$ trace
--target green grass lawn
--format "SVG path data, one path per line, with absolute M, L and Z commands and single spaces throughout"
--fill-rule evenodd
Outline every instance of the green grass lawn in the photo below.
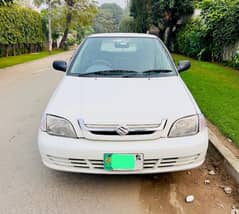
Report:
M 202 111 L 210 121 L 218 127 L 224 135 L 230 138 L 239 146 L 239 71 L 213 63 L 197 61 L 184 56 L 174 54 L 173 56 L 175 61 L 177 62 L 184 59 L 189 59 L 192 65 L 191 69 L 181 74 L 183 79 L 191 91 L 195 99 L 200 107 Z
M 2 68 L 10 66 L 27 62 L 38 59 L 46 57 L 50 55 L 56 54 L 62 52 L 62 50 L 55 50 L 50 53 L 47 51 L 40 52 L 36 53 L 29 54 L 25 54 L 17 56 L 4 57 L 0 57 L 0 68 Z

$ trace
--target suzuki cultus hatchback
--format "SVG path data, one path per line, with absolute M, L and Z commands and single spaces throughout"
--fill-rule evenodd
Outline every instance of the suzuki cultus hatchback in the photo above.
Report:
M 185 170 L 200 166 L 205 160 L 208 144 L 208 132 L 205 119 L 189 91 L 180 77 L 179 73 L 189 68 L 191 64 L 187 61 L 180 61 L 178 67 L 176 67 L 168 51 L 161 41 L 153 35 L 137 34 L 98 34 L 90 36 L 83 41 L 68 65 L 63 61 L 54 61 L 53 68 L 66 72 L 66 74 L 51 98 L 43 115 L 38 140 L 41 157 L 44 164 L 48 167 L 56 170 L 85 173 L 114 174 L 133 174 L 156 173 Z

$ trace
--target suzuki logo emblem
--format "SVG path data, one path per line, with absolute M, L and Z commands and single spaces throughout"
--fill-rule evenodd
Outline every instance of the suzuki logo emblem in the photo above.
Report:
M 124 136 L 128 134 L 129 132 L 129 131 L 128 127 L 124 126 L 119 126 L 116 130 L 116 131 L 120 136 Z

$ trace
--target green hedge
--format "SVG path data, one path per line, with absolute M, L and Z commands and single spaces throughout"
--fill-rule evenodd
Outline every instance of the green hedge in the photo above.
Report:
M 178 52 L 179 52 L 187 56 L 199 59 L 207 59 L 209 50 L 209 47 L 207 47 L 207 42 L 204 41 L 205 31 L 204 27 L 199 19 L 192 19 L 181 28 L 176 37 L 177 48 Z
M 202 9 L 200 17 L 191 20 L 185 25 L 181 28 L 177 34 L 177 44 L 178 52 L 188 56 L 211 61 L 216 61 L 221 62 L 224 49 L 224 47 L 235 44 L 239 39 L 239 0 L 229 0 L 231 1 L 219 0 L 216 1 L 212 0 L 203 0 L 201 4 L 201 9 Z M 232 59 L 233 60 L 236 64 L 236 60 Z
M 42 49 L 43 38 L 42 25 L 40 14 L 32 9 L 24 8 L 17 6 L 2 6 L 0 9 L 0 56 L 7 56 L 33 52 L 38 51 Z

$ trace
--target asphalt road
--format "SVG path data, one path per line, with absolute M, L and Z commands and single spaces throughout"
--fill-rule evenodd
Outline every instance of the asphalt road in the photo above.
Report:
M 44 167 L 41 163 L 36 141 L 40 118 L 50 96 L 63 76 L 62 72 L 53 72 L 51 68 L 52 61 L 56 59 L 69 59 L 73 52 L 66 52 L 54 56 L 28 63 L 0 70 L 0 167 L 0 214 L 71 214 L 75 213 L 86 214 L 105 214 L 109 213 L 120 214 L 162 213 L 167 214 L 175 213 L 179 214 L 186 213 L 202 213 L 213 214 L 230 213 L 232 205 L 238 205 L 238 199 L 237 188 L 234 183 L 225 173 L 221 165 L 221 160 L 210 155 L 206 164 L 199 168 L 186 172 L 168 173 L 155 176 L 110 176 L 75 174 L 53 171 Z M 221 185 L 226 185 L 233 188 L 232 194 L 226 196 Z M 192 194 L 195 198 L 194 202 L 190 204 L 185 203 L 185 197 Z M 215 176 L 208 175 L 210 169 L 217 171 Z M 204 185 L 205 179 L 210 179 L 210 184 Z

